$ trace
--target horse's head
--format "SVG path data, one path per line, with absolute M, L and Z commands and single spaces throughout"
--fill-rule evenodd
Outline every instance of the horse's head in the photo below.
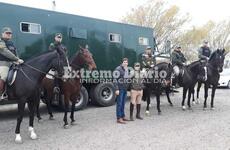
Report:
M 213 52 L 211 56 L 210 55 L 209 64 L 210 64 L 215 68 L 216 68 L 218 72 L 222 72 L 223 70 L 225 55 L 225 49 L 217 49 L 217 50 Z
M 53 58 L 52 65 L 51 63 L 53 69 L 54 69 L 58 72 L 58 76 L 63 76 L 64 74 L 64 66 L 68 65 L 67 64 L 67 59 L 66 54 L 64 50 L 58 48 L 56 51 L 56 56 L 54 60 Z
M 80 47 L 80 50 L 77 52 L 76 57 L 75 56 L 71 62 L 72 67 L 76 66 L 80 67 L 84 67 L 86 65 L 90 71 L 91 70 L 96 69 L 96 65 L 91 53 L 87 48 L 84 48 Z

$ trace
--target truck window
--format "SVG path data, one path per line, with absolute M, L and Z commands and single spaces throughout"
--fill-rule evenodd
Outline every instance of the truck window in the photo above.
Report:
M 149 45 L 149 39 L 145 37 L 139 37 L 139 41 L 138 39 L 139 43 L 139 45 L 144 45 L 145 46 Z
M 113 33 L 109 33 L 109 41 L 112 42 L 117 43 L 121 43 L 121 35 L 119 34 Z
M 21 22 L 20 25 L 20 31 L 24 33 L 39 34 L 41 34 L 41 25 L 40 24 L 25 22 Z

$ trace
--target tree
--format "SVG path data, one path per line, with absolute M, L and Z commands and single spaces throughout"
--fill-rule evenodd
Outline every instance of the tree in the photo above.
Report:
M 229 52 L 230 50 L 230 23 L 230 19 L 228 20 L 224 20 L 217 24 L 215 26 L 209 33 L 207 37 L 207 38 L 209 41 L 211 47 L 216 49 L 219 48 L 226 48 Z
M 166 8 L 166 3 L 161 1 L 153 0 L 151 0 L 147 2 L 147 3 L 136 8 L 133 8 L 130 13 L 128 13 L 124 18 L 123 16 L 122 22 L 142 26 L 154 28 L 154 32 L 157 42 L 158 45 L 163 46 L 162 42 L 163 43 L 167 40 L 169 40 L 174 41 L 179 34 L 180 34 L 182 26 L 190 20 L 190 18 L 188 14 L 184 15 L 186 16 L 181 16 L 179 13 L 179 8 L 176 6 L 172 6 L 168 8 Z
M 189 61 L 193 61 L 198 59 L 198 49 L 201 45 L 204 40 L 208 38 L 207 37 L 212 29 L 213 29 L 215 25 L 214 22 L 210 21 L 203 26 L 201 27 L 195 27 L 195 25 L 192 29 L 184 31 L 184 32 L 179 35 L 179 39 L 178 37 L 174 42 L 180 45 L 182 48 L 185 55 Z

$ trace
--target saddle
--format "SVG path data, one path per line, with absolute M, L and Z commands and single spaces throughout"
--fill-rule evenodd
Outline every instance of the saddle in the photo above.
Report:
M 54 75 L 58 74 L 57 73 L 54 69 L 51 69 L 46 76 L 46 78 L 54 80 Z
M 62 77 L 65 79 L 69 79 L 77 77 L 76 76 L 75 72 L 72 70 L 72 67 L 66 67 L 65 65 L 64 69 L 65 71 L 64 70 L 64 75 Z M 46 78 L 53 80 L 54 80 L 55 77 L 53 76 L 57 75 L 57 71 L 55 69 L 51 69 L 46 76 Z
M 10 86 L 13 84 L 16 78 L 19 67 L 15 64 L 11 65 L 11 66 L 8 73 L 6 83 Z

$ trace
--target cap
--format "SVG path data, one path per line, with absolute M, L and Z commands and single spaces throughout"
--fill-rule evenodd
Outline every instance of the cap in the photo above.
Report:
M 208 44 L 208 41 L 206 40 L 204 40 L 203 43 Z
M 2 29 L 2 33 L 7 32 L 13 33 L 12 32 L 12 31 L 9 27 L 5 27 Z
M 139 65 L 140 67 L 140 63 L 138 62 L 134 63 L 134 66 L 138 66 Z
M 61 33 L 57 33 L 56 32 L 55 37 L 58 36 L 62 37 L 62 34 Z
M 149 45 L 148 47 L 147 45 L 146 50 L 150 50 L 149 49 L 151 50 L 151 47 Z
M 176 46 L 177 49 L 181 49 L 181 46 L 177 45 L 179 46 Z

